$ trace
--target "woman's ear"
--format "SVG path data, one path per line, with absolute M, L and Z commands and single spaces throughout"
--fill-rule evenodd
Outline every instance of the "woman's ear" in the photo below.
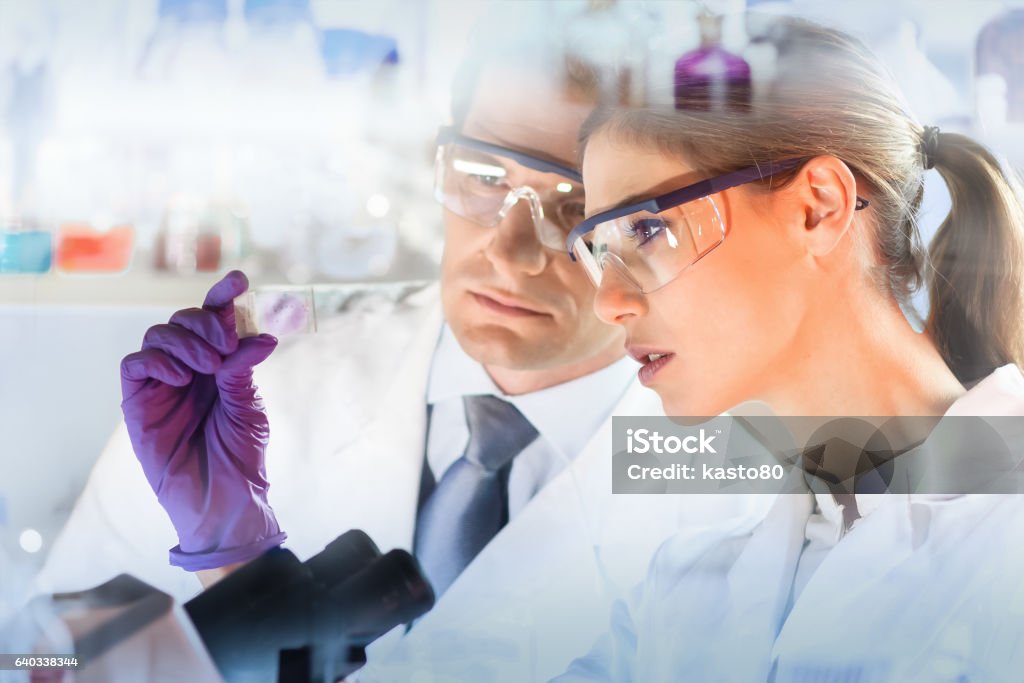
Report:
M 811 256 L 824 256 L 831 252 L 847 232 L 852 224 L 857 200 L 856 180 L 851 170 L 844 162 L 833 156 L 820 156 L 812 159 L 803 166 L 794 180 L 795 188 L 794 199 L 798 201 L 803 220 L 803 233 L 799 238 Z

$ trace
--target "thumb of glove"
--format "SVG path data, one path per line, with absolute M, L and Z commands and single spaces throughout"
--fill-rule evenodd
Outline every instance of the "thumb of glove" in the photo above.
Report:
M 268 334 L 261 335 L 241 339 L 235 352 L 225 357 L 221 366 L 215 373 L 216 382 L 219 390 L 227 393 L 251 387 L 252 369 L 271 355 L 279 342 L 276 338 Z

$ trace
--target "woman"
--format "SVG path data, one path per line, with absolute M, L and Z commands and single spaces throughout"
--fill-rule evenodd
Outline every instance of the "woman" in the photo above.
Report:
M 588 219 L 573 231 L 568 244 L 599 286 L 595 307 L 604 321 L 625 327 L 629 351 L 641 364 L 640 379 L 659 393 L 669 415 L 713 415 L 748 401 L 762 401 L 781 416 L 935 416 L 945 423 L 960 415 L 1024 416 L 1024 210 L 993 156 L 967 137 L 922 127 L 906 114 L 883 69 L 859 43 L 839 32 L 792 20 L 781 21 L 777 73 L 746 111 L 601 111 L 584 127 L 584 164 Z M 616 606 L 612 631 L 560 679 L 634 681 L 1020 681 L 1024 659 L 1024 503 L 1019 496 L 925 495 L 836 496 L 832 494 L 782 495 L 765 520 L 750 533 L 676 538 L 663 545 L 632 600 Z M 924 171 L 935 168 L 951 190 L 952 208 L 926 256 L 919 244 L 915 216 L 921 202 Z M 922 280 L 928 281 L 931 309 L 922 333 L 915 330 L 902 310 Z

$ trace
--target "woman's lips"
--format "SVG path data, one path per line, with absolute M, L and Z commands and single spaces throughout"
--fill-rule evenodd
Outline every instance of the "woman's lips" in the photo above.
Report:
M 638 377 L 641 383 L 645 386 L 649 386 L 653 381 L 657 373 L 675 357 L 672 352 L 648 348 L 632 347 L 627 347 L 627 351 L 631 357 L 642 365 L 638 372 Z
M 649 386 L 653 381 L 656 374 L 674 358 L 674 354 L 667 354 L 653 361 L 649 361 L 642 366 L 638 372 L 638 377 L 641 383 L 645 386 Z
M 526 317 L 547 315 L 542 312 L 520 305 L 514 300 L 498 295 L 475 292 L 470 292 L 474 299 L 482 306 L 490 310 L 500 314 L 517 317 Z

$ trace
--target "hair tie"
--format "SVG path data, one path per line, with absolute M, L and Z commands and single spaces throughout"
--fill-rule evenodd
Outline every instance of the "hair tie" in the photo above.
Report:
M 934 167 L 939 145 L 939 128 L 935 126 L 925 126 L 920 146 L 923 169 L 928 170 Z

